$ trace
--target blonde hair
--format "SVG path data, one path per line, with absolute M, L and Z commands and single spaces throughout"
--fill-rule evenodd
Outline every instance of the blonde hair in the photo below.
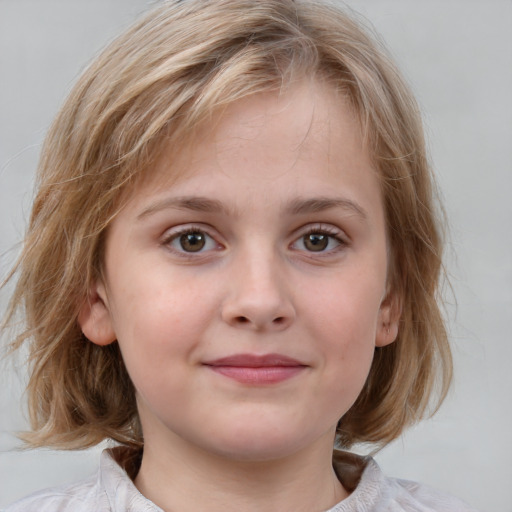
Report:
M 113 42 L 85 71 L 55 119 L 45 141 L 38 170 L 35 201 L 22 253 L 8 280 L 17 275 L 17 283 L 5 321 L 10 324 L 20 310 L 27 326 L 10 345 L 16 349 L 28 342 L 30 353 L 29 409 L 33 432 L 25 436 L 30 445 L 82 449 L 108 438 L 139 448 L 143 443 L 133 387 L 116 343 L 102 347 L 87 341 L 76 320 L 93 282 L 101 276 L 104 236 L 128 191 L 142 178 L 165 144 L 177 147 L 216 110 L 250 94 L 278 89 L 306 75 L 324 78 L 350 100 L 364 130 L 366 143 L 381 178 L 390 250 L 389 286 L 400 299 L 402 311 L 397 342 L 377 349 L 366 384 L 355 404 L 339 421 L 338 440 L 346 448 L 356 442 L 386 444 L 427 413 L 433 393 L 441 404 L 451 378 L 451 356 L 438 298 L 441 269 L 441 238 L 435 212 L 433 181 L 426 154 L 421 119 L 413 97 L 380 44 L 350 16 L 325 2 L 281 0 L 191 0 L 165 2 Z

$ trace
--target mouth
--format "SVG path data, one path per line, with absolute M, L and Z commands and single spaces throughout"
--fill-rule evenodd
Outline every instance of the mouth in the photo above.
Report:
M 301 373 L 307 369 L 308 365 L 290 357 L 278 354 L 255 355 L 251 354 L 236 354 L 231 356 L 205 362 L 203 365 L 209 368 L 216 373 L 244 384 L 255 385 L 266 385 L 275 384 L 289 379 Z

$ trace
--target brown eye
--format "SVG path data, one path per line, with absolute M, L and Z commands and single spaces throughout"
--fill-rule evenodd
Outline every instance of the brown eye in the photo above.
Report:
M 179 244 L 181 248 L 186 252 L 196 252 L 200 251 L 205 247 L 206 243 L 206 237 L 204 233 L 200 232 L 189 232 L 191 233 L 186 233 L 179 236 Z
M 213 251 L 219 251 L 224 248 L 214 238 L 205 231 L 194 226 L 189 227 L 183 226 L 183 228 L 172 232 L 163 239 L 162 244 L 170 249 L 175 253 L 192 257 L 193 254 L 200 256 Z
M 317 252 L 324 251 L 328 247 L 330 236 L 325 234 L 317 233 L 311 233 L 304 236 L 303 239 L 304 246 L 308 251 L 312 251 Z

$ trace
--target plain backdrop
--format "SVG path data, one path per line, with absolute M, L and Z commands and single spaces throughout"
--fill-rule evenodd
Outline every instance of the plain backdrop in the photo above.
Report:
M 376 455 L 387 474 L 419 480 L 459 496 L 485 512 L 512 512 L 512 332 L 512 95 L 512 2 L 508 0 L 432 0 L 428 2 L 407 0 L 353 0 L 347 4 L 368 19 L 382 35 L 418 98 L 424 114 L 429 145 L 451 223 L 451 240 L 446 257 L 457 306 L 450 295 L 448 311 L 455 362 L 454 387 L 440 412 Z M 50 121 L 81 70 L 98 51 L 151 4 L 148 0 L 0 0 L 0 277 L 5 275 L 17 252 L 16 243 L 20 241 L 29 212 L 33 179 L 41 142 Z M 84 477 L 96 469 L 100 447 L 86 452 L 15 451 L 19 444 L 13 432 L 26 428 L 22 396 L 23 370 L 8 360 L 0 368 L 0 507 L 39 488 Z M 6 293 L 1 295 L 0 309 L 6 306 Z

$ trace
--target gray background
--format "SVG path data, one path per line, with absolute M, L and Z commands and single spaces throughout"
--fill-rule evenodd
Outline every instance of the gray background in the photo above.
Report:
M 512 339 L 510 326 L 512 315 L 512 2 L 508 0 L 432 0 L 428 2 L 407 0 L 354 0 L 347 3 L 368 18 L 381 33 L 417 95 L 424 112 L 429 143 L 451 223 L 451 243 L 448 249 L 448 267 L 458 304 L 451 297 L 448 307 L 456 370 L 453 389 L 438 415 L 412 430 L 376 456 L 388 474 L 422 481 L 456 494 L 482 510 L 493 512 L 512 512 Z M 44 132 L 75 78 L 94 54 L 151 3 L 145 0 L 0 0 L 0 276 L 4 276 L 16 253 L 15 244 L 20 240 L 29 210 L 34 169 Z M 13 431 L 27 428 L 22 412 L 22 370 L 11 361 L 0 366 L 0 507 L 38 488 L 78 479 L 96 468 L 99 448 L 79 454 L 41 450 L 19 453 Z M 5 308 L 6 294 L 0 296 L 0 307 Z

